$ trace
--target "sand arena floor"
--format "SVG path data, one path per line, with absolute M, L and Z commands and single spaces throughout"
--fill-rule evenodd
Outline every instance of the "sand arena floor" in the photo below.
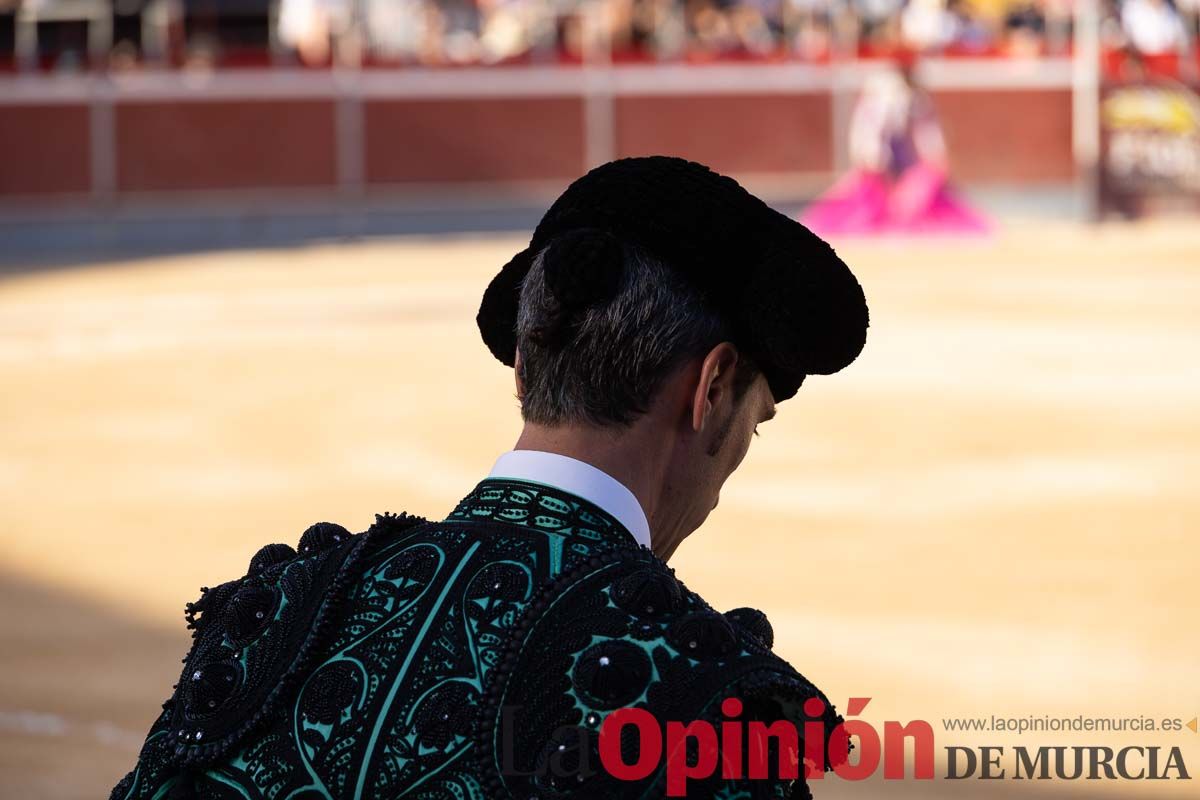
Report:
M 864 715 L 870 721 L 927 719 L 939 745 L 1180 745 L 1192 773 L 1200 772 L 1200 736 L 1189 731 L 1109 734 L 950 734 L 941 718 L 987 716 L 1195 717 L 1200 711 L 1200 543 L 1200 225 L 1192 223 L 1108 227 L 1016 226 L 988 242 L 843 243 L 838 249 L 859 272 L 873 307 L 871 337 L 862 359 L 839 377 L 813 378 L 763 431 L 707 524 L 672 561 L 688 584 L 720 609 L 751 604 L 770 613 L 780 650 L 842 706 L 850 695 L 874 698 Z M 519 425 L 510 376 L 478 342 L 472 319 L 484 282 L 522 243 L 508 237 L 410 238 L 154 259 L 0 276 L 0 796 L 13 799 L 99 797 L 131 766 L 142 736 L 174 680 L 188 640 L 180 612 L 198 587 L 238 576 L 259 544 L 295 540 L 306 525 L 326 518 L 360 531 L 382 510 L 443 515 L 514 441 Z M 819 797 L 1030 796 L 1028 781 L 852 784 L 831 779 Z M 1194 782 L 1043 783 L 1036 795 L 1194 797 Z

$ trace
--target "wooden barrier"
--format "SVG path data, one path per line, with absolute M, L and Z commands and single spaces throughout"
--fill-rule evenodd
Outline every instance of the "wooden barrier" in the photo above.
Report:
M 698 160 L 735 175 L 769 176 L 788 185 L 816 186 L 834 176 L 845 114 L 838 115 L 873 66 L 755 65 L 700 66 L 532 67 L 422 71 L 370 71 L 349 74 L 286 70 L 67 77 L 42 76 L 0 79 L 0 195 L 10 204 L 26 196 L 111 198 L 148 192 L 311 189 L 320 192 L 471 184 L 495 187 L 534 182 L 560 184 L 580 174 L 591 163 L 631 154 L 672 153 Z M 966 183 L 1059 183 L 1073 179 L 1070 63 L 1046 60 L 1017 69 L 1007 61 L 969 64 L 932 62 L 922 66 L 945 127 L 955 176 Z

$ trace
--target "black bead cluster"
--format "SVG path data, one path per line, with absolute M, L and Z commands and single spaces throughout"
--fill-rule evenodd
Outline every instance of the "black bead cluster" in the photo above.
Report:
M 425 699 L 416 710 L 413 720 L 421 746 L 444 751 L 458 736 L 467 734 L 473 712 L 478 702 L 477 691 L 463 682 L 450 682 Z
M 647 565 L 619 579 L 612 587 L 611 594 L 613 601 L 623 610 L 635 617 L 642 619 L 656 619 L 666 617 L 675 613 L 683 606 L 684 600 L 683 593 L 679 583 L 670 573 Z
M 364 535 L 353 536 L 345 528 L 331 523 L 318 523 L 303 533 L 296 551 L 284 544 L 267 544 L 252 557 L 246 577 L 211 589 L 203 588 L 201 599 L 186 606 L 185 613 L 195 641 L 174 697 L 163 706 L 172 721 L 167 737 L 173 746 L 172 763 L 179 768 L 203 767 L 221 758 L 297 690 L 300 680 L 308 675 L 314 657 L 337 628 L 348 585 L 357 579 L 357 567 L 383 540 L 426 521 L 416 516 L 383 514 Z M 260 639 L 275 621 L 282 625 L 278 636 L 297 636 L 297 647 L 278 651 L 273 661 L 257 664 L 250 671 L 239 658 L 250 644 Z M 310 626 L 292 631 L 279 615 L 284 594 L 292 609 L 305 605 L 316 608 Z M 335 692 L 316 713 L 324 719 L 351 700 Z M 288 578 L 297 569 L 307 577 Z M 247 706 L 246 701 L 251 696 L 263 699 Z
M 237 688 L 241 680 L 242 670 L 240 663 L 231 659 L 214 663 L 202 668 L 195 669 L 190 677 L 185 701 L 188 709 L 195 717 L 212 713 L 225 703 Z
M 597 732 L 576 726 L 560 728 L 553 733 L 537 757 L 534 783 L 549 798 L 587 797 L 593 794 L 589 779 L 596 777 L 600 769 L 599 738 Z
M 345 527 L 329 522 L 319 522 L 309 527 L 302 535 L 298 544 L 298 550 L 301 555 L 307 555 L 341 543 L 350 538 L 352 534 Z
M 252 557 L 248 571 L 248 575 L 258 575 L 275 566 L 289 562 L 297 556 L 296 551 L 289 545 L 279 543 L 265 545 Z
M 344 710 L 358 699 L 362 686 L 362 680 L 357 669 L 345 661 L 338 661 L 323 668 L 310 678 L 308 687 L 304 695 L 303 713 L 311 722 L 327 725 L 334 724 L 342 714 Z
M 721 658 L 734 654 L 738 648 L 737 636 L 732 626 L 723 616 L 710 610 L 703 610 L 686 615 L 673 624 L 668 631 L 668 639 L 676 650 L 692 658 L 698 659 Z
M 596 708 L 613 709 L 630 704 L 644 692 L 652 674 L 650 661 L 644 650 L 636 645 L 620 640 L 611 640 L 593 645 L 579 655 L 571 678 L 576 690 Z
M 773 647 L 774 637 L 773 628 L 765 613 L 757 609 L 749 607 L 741 607 L 726 612 L 725 617 L 737 627 L 752 636 L 764 647 L 769 650 Z
M 227 610 L 226 631 L 230 640 L 237 649 L 246 646 L 260 635 L 273 620 L 280 602 L 280 590 L 274 586 L 252 582 L 248 582 L 232 597 Z

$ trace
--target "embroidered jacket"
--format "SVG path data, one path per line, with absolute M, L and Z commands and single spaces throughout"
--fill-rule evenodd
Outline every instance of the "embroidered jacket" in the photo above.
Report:
M 722 720 L 720 702 L 731 695 L 744 701 L 741 719 L 790 720 L 804 733 L 803 701 L 819 697 L 826 739 L 840 720 L 823 694 L 771 650 L 771 628 L 761 613 L 746 608 L 724 615 L 715 612 L 603 510 L 577 497 L 536 483 L 488 478 L 442 522 L 385 514 L 363 535 L 323 522 L 306 531 L 297 548 L 268 544 L 253 557 L 246 577 L 209 589 L 185 612 L 195 637 L 179 682 L 145 741 L 136 767 L 113 789 L 112 800 L 201 798 L 253 800 L 312 800 L 340 798 L 662 798 L 666 767 L 661 763 L 640 781 L 618 780 L 602 767 L 597 747 L 604 716 L 625 706 L 644 708 L 660 721 Z M 721 780 L 719 768 L 709 781 L 690 780 L 688 797 L 809 797 L 803 780 Z M 635 737 L 622 738 L 624 763 L 638 761 Z

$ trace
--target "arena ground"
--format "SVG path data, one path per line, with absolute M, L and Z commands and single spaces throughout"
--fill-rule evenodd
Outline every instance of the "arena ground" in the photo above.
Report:
M 843 707 L 848 696 L 873 697 L 863 716 L 871 722 L 929 720 L 938 745 L 1179 745 L 1193 775 L 1200 771 L 1200 736 L 1190 731 L 1063 734 L 948 733 L 946 717 L 1195 717 L 1200 711 L 1199 561 L 1200 557 L 1200 226 L 1190 222 L 1089 227 L 1060 223 L 1010 225 L 989 241 L 842 242 L 838 249 L 860 274 L 872 306 L 872 334 L 862 359 L 841 376 L 812 379 L 763 431 L 709 522 L 676 556 L 680 575 L 719 608 L 754 605 L 770 612 L 780 650 Z M 519 426 L 510 373 L 490 359 L 472 319 L 485 281 L 522 243 L 519 236 L 486 235 L 312 243 L 290 248 L 160 257 L 0 275 L 0 797 L 20 799 L 100 797 L 132 764 L 142 736 L 173 683 L 188 640 L 180 613 L 199 587 L 237 576 L 259 544 L 294 540 L 309 523 L 326 518 L 361 531 L 378 511 L 444 514 L 514 440 Z M 1022 781 L 850 784 L 831 778 L 817 797 L 1195 796 L 1193 782 Z

